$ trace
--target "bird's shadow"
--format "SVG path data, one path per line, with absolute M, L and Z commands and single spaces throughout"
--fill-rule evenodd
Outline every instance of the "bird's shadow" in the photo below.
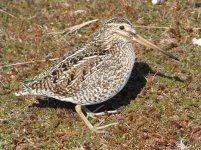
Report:
M 117 109 L 122 106 L 127 105 L 129 104 L 131 100 L 134 100 L 144 87 L 145 86 L 147 81 L 146 81 L 145 77 L 148 75 L 152 75 L 159 76 L 173 80 L 181 82 L 183 82 L 183 80 L 182 80 L 176 76 L 170 77 L 172 76 L 167 76 L 159 72 L 157 72 L 153 71 L 149 65 L 147 63 L 143 62 L 135 62 L 135 64 L 133 68 L 132 73 L 127 83 L 123 89 L 115 96 L 107 101 L 104 102 L 99 104 L 87 106 L 88 108 L 89 109 L 93 111 L 95 109 L 101 105 L 105 106 L 103 107 L 98 111 L 106 111 L 110 110 Z M 54 108 L 63 108 L 70 109 L 74 111 L 75 111 L 75 104 L 73 104 L 69 102 L 65 102 L 57 100 L 53 98 L 39 98 L 38 101 L 38 103 L 34 103 L 29 107 L 34 107 L 47 108 L 45 107 Z

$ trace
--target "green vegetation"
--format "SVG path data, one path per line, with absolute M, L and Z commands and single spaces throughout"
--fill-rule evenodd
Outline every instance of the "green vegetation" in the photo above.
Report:
M 137 32 L 142 36 L 148 39 L 159 46 L 171 52 L 180 58 L 179 62 L 172 60 L 161 54 L 137 44 L 136 45 L 137 62 L 134 69 L 133 74 L 127 86 L 116 97 L 111 100 L 106 102 L 103 111 L 118 108 L 119 114 L 108 116 L 100 116 L 110 122 L 119 122 L 118 126 L 106 129 L 112 134 L 96 134 L 91 132 L 80 119 L 73 109 L 75 105 L 41 97 L 15 97 L 14 92 L 18 90 L 23 81 L 34 76 L 52 64 L 53 62 L 49 61 L 3 68 L 0 68 L 0 149 L 73 149 L 81 147 L 89 149 L 179 149 L 177 145 L 182 139 L 189 149 L 196 150 L 201 149 L 201 51 L 200 46 L 191 44 L 194 37 L 201 37 L 201 29 L 195 29 L 201 26 L 200 6 L 192 4 L 197 0 L 174 1 L 170 0 L 161 5 L 152 5 L 151 0 L 148 1 L 136 0 L 131 3 L 125 0 L 104 0 L 100 1 L 84 0 L 59 0 L 61 1 L 51 0 L 47 1 L 41 0 L 21 0 L 15 1 L 5 0 L 0 2 L 0 8 L 5 11 L 0 11 L 0 65 L 12 64 L 34 60 L 40 60 L 60 57 L 73 46 L 85 41 L 91 37 L 97 25 L 96 22 L 90 25 L 73 34 L 67 35 L 49 35 L 46 33 L 61 31 L 68 27 L 93 19 L 105 20 L 117 16 L 126 16 L 135 26 L 144 26 L 169 27 L 165 29 L 161 28 L 136 27 Z M 81 13 L 74 13 L 78 10 L 85 10 Z M 93 105 L 91 109 L 96 108 Z

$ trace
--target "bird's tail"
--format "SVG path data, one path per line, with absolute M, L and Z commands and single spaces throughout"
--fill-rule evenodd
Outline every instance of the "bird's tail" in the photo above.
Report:
M 17 92 L 15 92 L 15 96 L 20 96 L 29 95 L 29 92 L 21 90 Z
M 25 82 L 23 85 L 21 90 L 17 92 L 15 92 L 15 95 L 18 96 L 30 95 L 30 89 L 27 83 Z

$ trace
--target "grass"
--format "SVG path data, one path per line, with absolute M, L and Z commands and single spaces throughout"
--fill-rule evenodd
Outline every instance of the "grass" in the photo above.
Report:
M 193 4 L 196 0 L 176 1 L 170 0 L 161 5 L 152 5 L 150 1 L 144 1 L 136 0 L 129 4 L 129 1 L 116 0 L 90 1 L 88 2 L 83 0 L 75 1 L 56 0 L 46 1 L 41 0 L 33 1 L 24 0 L 14 1 L 5 0 L 0 3 L 0 8 L 14 16 L 0 11 L 0 64 L 4 65 L 13 63 L 59 57 L 72 47 L 89 39 L 94 31 L 94 24 L 84 28 L 75 34 L 64 36 L 53 36 L 47 35 L 48 32 L 61 31 L 66 28 L 93 19 L 105 20 L 114 16 L 124 16 L 130 19 L 132 23 L 138 26 L 150 26 L 171 27 L 167 29 L 135 28 L 139 33 L 151 41 L 173 53 L 180 58 L 179 62 L 174 61 L 158 53 L 137 44 L 136 45 L 137 62 L 134 68 L 133 75 L 124 89 L 115 97 L 111 100 L 107 101 L 103 110 L 109 110 L 116 107 L 121 112 L 116 115 L 102 117 L 109 122 L 119 122 L 118 126 L 108 129 L 112 133 L 108 135 L 91 133 L 75 112 L 73 104 L 61 102 L 55 100 L 38 97 L 22 97 L 18 98 L 14 96 L 14 92 L 18 90 L 23 81 L 34 76 L 52 64 L 53 62 L 38 63 L 15 67 L 1 68 L 0 73 L 0 149 L 74 149 L 80 147 L 87 149 L 180 149 L 177 145 L 182 138 L 188 149 L 196 150 L 201 148 L 201 104 L 200 99 L 201 87 L 200 83 L 201 75 L 201 54 L 200 47 L 192 44 L 192 38 L 201 36 L 201 30 L 193 29 L 200 27 L 201 22 L 200 13 L 200 7 Z M 75 10 L 85 10 L 86 13 L 74 14 Z

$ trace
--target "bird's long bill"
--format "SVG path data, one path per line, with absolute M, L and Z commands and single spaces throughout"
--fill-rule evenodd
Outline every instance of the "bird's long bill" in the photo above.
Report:
M 133 40 L 143 45 L 153 49 L 156 50 L 157 50 L 161 52 L 171 58 L 176 60 L 180 60 L 179 59 L 169 52 L 166 51 L 162 49 L 148 41 L 137 34 L 135 34 L 133 38 Z

